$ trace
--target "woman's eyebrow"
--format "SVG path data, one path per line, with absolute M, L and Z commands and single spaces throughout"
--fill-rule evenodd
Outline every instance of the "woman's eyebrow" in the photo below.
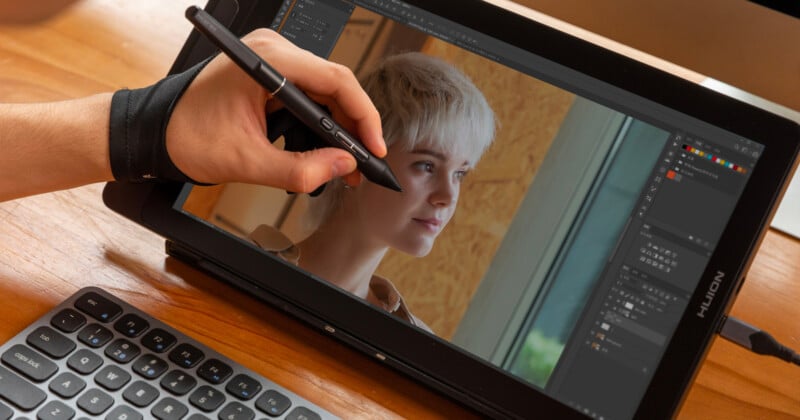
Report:
M 444 154 L 440 152 L 428 149 L 420 148 L 422 149 L 415 149 L 411 151 L 411 153 L 416 154 L 423 154 L 432 156 L 440 160 L 445 161 L 447 160 L 447 156 Z
M 423 154 L 427 155 L 432 156 L 442 161 L 447 161 L 450 159 L 444 153 L 429 149 L 422 148 L 418 149 L 414 149 L 409 153 L 416 154 Z M 465 161 L 461 164 L 471 168 L 472 166 L 469 161 Z

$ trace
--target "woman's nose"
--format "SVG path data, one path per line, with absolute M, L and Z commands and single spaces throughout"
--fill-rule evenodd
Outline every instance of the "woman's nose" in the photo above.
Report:
M 431 195 L 430 200 L 433 205 L 441 207 L 445 207 L 453 204 L 458 197 L 459 185 L 455 180 L 448 179 L 440 179 Z

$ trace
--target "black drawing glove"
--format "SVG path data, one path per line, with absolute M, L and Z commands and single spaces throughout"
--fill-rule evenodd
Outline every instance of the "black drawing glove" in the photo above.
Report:
M 110 162 L 114 178 L 119 181 L 140 182 L 148 180 L 190 182 L 200 185 L 208 185 L 198 183 L 187 176 L 176 167 L 168 155 L 166 145 L 166 134 L 167 124 L 178 100 L 192 81 L 207 63 L 210 59 L 204 61 L 181 73 L 171 75 L 148 87 L 133 90 L 123 89 L 114 93 L 111 104 L 109 143 Z

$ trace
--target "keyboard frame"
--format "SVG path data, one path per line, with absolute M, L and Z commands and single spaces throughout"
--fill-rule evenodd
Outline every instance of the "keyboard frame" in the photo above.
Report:
M 165 397 L 174 398 L 190 410 L 183 418 L 187 418 L 195 412 L 213 419 L 231 402 L 236 401 L 253 410 L 258 418 L 285 418 L 297 407 L 302 406 L 320 415 L 321 419 L 330 420 L 339 418 L 308 400 L 220 353 L 211 347 L 198 341 L 172 326 L 100 288 L 89 286 L 80 289 L 0 346 L 0 356 L 15 345 L 22 344 L 59 366 L 57 372 L 38 384 L 5 362 L 0 362 L 2 366 L 31 383 L 46 393 L 46 400 L 29 412 L 0 397 L 0 401 L 14 411 L 12 418 L 23 416 L 35 416 L 49 401 L 58 400 L 75 411 L 75 418 L 92 416 L 77 405 L 78 398 L 90 389 L 97 388 L 114 398 L 114 404 L 97 417 L 104 417 L 120 404 L 126 405 L 141 413 L 144 418 L 152 418 L 151 409 Z M 75 342 L 76 347 L 62 358 L 54 359 L 27 343 L 27 337 L 40 326 L 47 326 Z M 75 307 L 75 302 L 89 292 L 94 292 L 122 307 L 122 313 L 110 320 L 104 322 Z M 138 408 L 123 398 L 124 391 L 137 380 L 141 380 L 160 390 L 160 395 L 144 408 Z M 221 391 L 227 398 L 212 412 L 204 412 L 188 401 L 193 392 L 202 385 L 208 385 Z M 65 399 L 49 389 L 50 382 L 64 371 L 71 372 L 86 382 L 86 386 L 76 395 Z M 292 405 L 279 416 L 273 417 L 254 406 L 258 398 L 269 390 L 277 390 L 292 401 Z M 160 386 L 160 380 L 175 368 L 191 374 L 198 381 L 185 395 L 176 395 Z M 225 390 L 225 385 L 239 374 L 245 374 L 261 382 L 261 391 L 247 400 L 241 400 Z M 131 375 L 131 379 L 118 390 L 112 391 L 98 384 L 94 378 L 109 363 L 118 366 Z M 92 372 L 84 375 L 69 367 L 66 361 L 79 349 L 88 349 L 103 358 L 103 364 Z M 136 357 L 125 363 L 120 363 L 105 354 L 105 348 L 120 337 L 138 345 L 141 351 Z M 221 384 L 212 384 L 197 374 L 197 369 L 210 359 L 216 359 L 233 368 L 231 373 Z M 134 371 L 133 366 L 137 359 L 147 354 L 154 355 L 168 363 L 167 369 L 156 378 L 148 379 Z M 161 353 L 156 353 L 141 344 L 141 339 L 154 328 L 160 328 L 175 336 L 177 342 Z M 188 343 L 204 352 L 204 357 L 191 368 L 184 368 L 169 358 L 170 352 L 182 343 Z M 78 339 L 78 334 L 88 325 L 95 322 L 102 325 L 113 333 L 113 337 L 100 347 L 93 348 Z M 66 307 L 80 312 L 86 318 L 86 322 L 74 332 L 68 333 L 53 326 L 50 321 Z M 138 315 L 149 323 L 149 327 L 133 339 L 114 329 L 114 323 L 124 315 L 131 313 Z

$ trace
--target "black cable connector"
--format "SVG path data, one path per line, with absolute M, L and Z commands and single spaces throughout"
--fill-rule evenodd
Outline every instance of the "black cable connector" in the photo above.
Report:
M 800 355 L 790 348 L 780 343 L 768 333 L 742 321 L 734 317 L 729 316 L 725 320 L 719 333 L 724 338 L 750 350 L 757 354 L 773 356 L 794 364 L 800 365 Z

